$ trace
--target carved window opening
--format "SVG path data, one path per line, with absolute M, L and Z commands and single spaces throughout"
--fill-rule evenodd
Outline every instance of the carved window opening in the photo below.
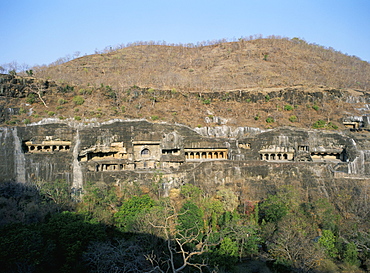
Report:
M 239 148 L 246 149 L 250 149 L 251 148 L 251 144 L 249 143 L 239 143 L 238 146 Z
M 149 157 L 150 155 L 150 150 L 146 148 L 141 151 L 141 156 L 144 157 Z
M 175 155 L 179 155 L 180 153 L 180 149 L 162 149 L 162 154 L 165 155 L 170 154 Z
M 309 146 L 304 145 L 300 145 L 299 147 L 298 145 L 298 151 L 309 151 Z
M 196 151 L 186 151 L 184 152 L 186 160 L 209 160 L 222 159 L 226 159 L 227 157 L 227 150 L 225 149 L 216 150 L 208 149 L 210 150 L 204 149 L 206 150 Z

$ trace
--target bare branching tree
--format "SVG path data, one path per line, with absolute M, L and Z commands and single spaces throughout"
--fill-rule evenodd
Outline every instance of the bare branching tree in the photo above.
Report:
M 198 262 L 194 262 L 194 257 L 199 256 L 206 252 L 209 247 L 216 244 L 211 242 L 210 238 L 212 234 L 212 230 L 203 233 L 201 228 L 196 228 L 194 233 L 194 228 L 183 230 L 179 229 L 178 217 L 187 213 L 188 211 L 181 213 L 175 212 L 173 208 L 167 211 L 172 213 L 166 216 L 161 224 L 150 222 L 148 223 L 154 228 L 160 230 L 165 240 L 168 253 L 168 255 L 160 257 L 152 254 L 146 256 L 147 260 L 150 261 L 155 269 L 161 272 L 167 272 L 167 269 L 174 273 L 176 272 L 180 272 L 189 266 L 196 268 L 202 273 L 202 268 L 207 267 L 206 261 Z M 195 248 L 191 248 L 190 245 L 195 246 Z

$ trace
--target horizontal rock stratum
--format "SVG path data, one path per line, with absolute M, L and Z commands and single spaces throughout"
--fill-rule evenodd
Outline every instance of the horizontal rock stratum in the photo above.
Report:
M 47 121 L 43 124 L 34 124 L 23 127 L 0 127 L 0 172 L 2 181 L 30 182 L 64 180 L 76 192 L 82 192 L 86 182 L 103 182 L 118 185 L 134 182 L 143 187 L 149 187 L 153 183 L 159 183 L 160 190 L 165 196 L 172 189 L 187 183 L 195 184 L 211 192 L 221 186 L 232 187 L 237 193 L 248 188 L 248 196 L 252 199 L 262 198 L 280 185 L 295 185 L 314 194 L 323 191 L 322 186 L 353 181 L 361 183 L 370 177 L 370 147 L 367 140 L 369 133 L 365 131 L 357 132 L 345 131 L 341 132 L 299 129 L 286 127 L 272 130 L 262 130 L 247 127 L 233 128 L 225 126 L 193 129 L 186 126 L 163 123 L 151 123 L 144 120 L 126 121 L 114 120 L 109 122 L 89 124 Z

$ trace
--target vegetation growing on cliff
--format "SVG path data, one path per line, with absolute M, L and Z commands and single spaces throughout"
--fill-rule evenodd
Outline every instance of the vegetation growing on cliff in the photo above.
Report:
M 266 38 L 251 36 L 232 41 L 222 40 L 183 45 L 147 42 L 139 42 L 107 49 L 92 55 L 80 57 L 75 59 L 63 58 L 48 66 L 36 67 L 26 71 L 22 77 L 10 75 L 10 80 L 0 76 L 0 97 L 5 95 L 4 108 L 22 107 L 28 111 L 19 117 L 14 115 L 1 121 L 10 125 L 34 122 L 53 116 L 61 119 L 74 118 L 73 106 L 78 105 L 80 110 L 76 120 L 92 119 L 105 120 L 115 118 L 145 118 L 149 120 L 181 123 L 194 127 L 223 125 L 273 128 L 281 126 L 312 127 L 331 129 L 341 128 L 340 123 L 344 115 L 362 115 L 363 103 L 369 87 L 370 64 L 355 57 L 345 55 L 331 48 L 327 48 L 295 38 L 291 39 L 274 36 Z M 313 124 L 318 120 L 326 120 L 334 126 L 317 126 Z M 0 117 L 7 115 L 0 112 Z M 216 118 L 209 119 L 210 115 Z
M 255 270 L 266 272 L 363 272 L 369 269 L 370 258 L 367 213 L 363 215 L 364 210 L 355 210 L 359 203 L 358 199 L 346 200 L 345 196 L 338 196 L 337 200 L 319 199 L 308 201 L 297 190 L 290 187 L 282 187 L 277 192 L 258 202 L 247 200 L 240 202 L 233 191 L 221 187 L 214 196 L 193 185 L 185 185 L 179 191 L 173 190 L 169 197 L 161 197 L 148 193 L 148 189 L 131 183 L 126 183 L 119 186 L 110 186 L 103 183 L 88 186 L 80 203 L 73 203 L 67 194 L 68 188 L 62 181 L 58 181 L 38 191 L 38 186 L 10 183 L 1 184 L 1 221 L 0 257 L 2 261 L 2 272 L 156 272 L 248 272 Z M 346 202 L 346 207 L 341 206 L 342 202 Z

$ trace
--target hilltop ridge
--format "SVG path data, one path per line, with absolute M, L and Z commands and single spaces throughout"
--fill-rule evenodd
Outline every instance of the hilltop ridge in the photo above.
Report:
M 121 89 L 136 85 L 142 87 L 161 89 L 171 89 L 175 88 L 180 91 L 224 91 L 257 87 L 285 87 L 299 84 L 308 85 L 323 85 L 338 88 L 351 88 L 365 90 L 369 89 L 370 64 L 353 56 L 348 56 L 332 49 L 309 43 L 297 38 L 290 39 L 284 38 L 269 38 L 249 40 L 241 39 L 236 42 L 205 43 L 196 45 L 160 45 L 144 43 L 137 43 L 131 46 L 115 50 L 110 49 L 100 53 L 78 58 L 62 64 L 58 63 L 45 67 L 41 67 L 34 69 L 40 77 L 56 80 L 62 80 L 76 84 L 89 84 L 94 86 L 109 85 L 116 89 Z

